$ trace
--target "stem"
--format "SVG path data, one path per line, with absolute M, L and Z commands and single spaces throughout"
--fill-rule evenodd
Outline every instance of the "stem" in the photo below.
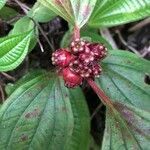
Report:
M 97 84 L 91 79 L 87 79 L 88 84 L 89 84 L 94 91 L 105 105 L 109 105 L 108 106 L 113 109 L 114 107 L 112 102 L 110 98 L 106 95 L 105 94 L 101 88 L 97 86 Z
M 21 2 L 17 0 L 14 0 L 21 8 L 24 12 L 26 15 L 30 9 L 30 8 Z
M 74 30 L 74 36 L 73 34 L 74 41 L 76 39 L 80 39 L 80 30 L 77 25 L 76 27 L 75 25 Z
M 16 79 L 10 75 L 6 73 L 2 72 L 0 74 L 1 74 L 7 78 L 8 80 L 15 81 Z

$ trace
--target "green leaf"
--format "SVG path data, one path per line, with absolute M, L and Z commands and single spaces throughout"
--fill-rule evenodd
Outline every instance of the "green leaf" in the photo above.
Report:
M 24 32 L 30 31 L 31 30 L 35 30 L 32 35 L 31 40 L 29 47 L 29 51 L 30 51 L 34 48 L 37 43 L 38 32 L 37 25 L 36 27 L 32 19 L 27 16 L 26 16 L 24 17 L 23 17 L 17 21 L 14 25 L 13 29 L 10 31 L 10 35 L 15 35 L 20 34 Z
M 26 55 L 28 51 L 29 45 L 33 32 L 32 30 L 25 33 L 17 35 L 12 35 L 7 37 L 1 38 L 0 39 L 0 71 L 6 71 L 13 70 L 15 68 L 22 62 Z
M 98 42 L 105 45 L 109 50 L 112 50 L 112 46 L 110 45 L 108 41 L 98 34 L 96 33 L 91 32 L 89 30 L 81 32 L 82 37 L 85 38 L 86 38 L 93 42 Z
M 149 70 L 150 62 L 143 59 L 129 52 L 120 51 L 114 50 L 111 51 L 109 51 L 109 55 L 104 60 L 102 64 L 103 69 L 103 73 L 101 77 L 97 80 L 100 84 L 107 95 L 109 95 L 111 99 L 116 101 L 133 105 L 142 109 L 149 110 L 150 102 L 149 100 L 150 96 L 150 86 L 144 82 L 144 79 L 146 74 L 150 74 L 150 68 Z
M 97 33 L 95 31 L 91 32 L 91 30 L 87 29 L 89 30 L 85 30 L 81 31 L 81 38 L 88 41 L 93 42 L 91 41 L 96 42 L 103 44 L 110 50 L 112 50 L 112 48 L 110 44 L 107 42 L 109 41 L 107 41 Z M 71 42 L 72 36 L 72 31 L 70 31 L 66 32 L 66 33 L 61 41 L 61 47 L 65 47 L 67 48 Z
M 0 0 L 0 9 L 4 6 L 7 0 Z
M 139 109 L 133 106 L 116 102 L 114 104 L 116 110 L 118 114 L 113 114 L 111 110 L 107 109 L 106 124 L 102 147 L 102 150 L 114 150 L 118 149 L 123 150 L 129 150 L 133 149 L 138 150 L 148 150 L 149 148 L 150 133 L 149 129 L 150 119 L 150 113 L 144 110 Z
M 17 16 L 18 12 L 11 8 L 6 6 L 5 6 L 1 9 L 0 10 L 0 18 L 7 21 L 10 19 L 11 19 L 16 16 Z
M 123 51 L 111 50 L 108 56 L 102 63 L 103 72 L 99 79 L 96 80 L 97 83 L 104 91 L 113 101 L 114 108 L 113 110 L 107 107 L 107 115 L 105 132 L 103 142 L 102 150 L 112 149 L 113 150 L 119 149 L 124 150 L 137 149 L 144 150 L 148 149 L 149 142 L 150 138 L 149 126 L 150 122 L 150 115 L 149 111 L 150 105 L 150 86 L 144 82 L 145 75 L 150 73 L 149 65 L 150 67 L 150 62 L 138 57 L 131 53 Z
M 89 114 L 86 102 L 82 92 L 80 88 L 72 89 L 70 90 L 64 86 L 62 79 L 57 77 L 55 73 L 48 73 L 44 71 L 38 72 L 25 77 L 21 82 L 22 82 L 6 101 L 3 105 L 0 110 L 0 149 L 2 150 L 9 149 L 13 150 L 20 149 L 53 150 L 51 149 L 64 150 L 88 150 L 90 135 L 89 136 L 90 129 Z M 23 80 L 25 81 L 23 84 Z
M 59 15 L 68 21 L 68 22 L 74 24 L 72 25 L 77 25 L 79 28 L 83 26 L 88 20 L 94 8 L 95 4 L 97 0 L 81 0 L 83 1 L 77 0 L 40 0 L 38 1 L 46 7 L 53 11 L 58 15 Z
M 108 27 L 122 24 L 134 21 L 150 16 L 150 1 L 148 0 L 98 0 L 94 11 L 89 22 L 89 26 L 94 27 Z
M 53 19 L 56 15 L 55 13 L 46 7 L 41 4 L 42 3 L 36 2 L 32 9 L 29 11 L 28 16 L 34 19 L 35 21 L 40 22 L 42 23 L 47 22 Z
M 20 34 L 24 32 L 26 32 L 34 29 L 35 24 L 34 23 L 28 16 L 24 16 L 26 17 L 23 17 L 20 19 L 15 23 L 13 28 L 10 33 L 12 35 Z

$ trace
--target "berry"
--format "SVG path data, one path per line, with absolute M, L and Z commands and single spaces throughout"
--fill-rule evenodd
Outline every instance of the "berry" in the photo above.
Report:
M 90 53 L 81 53 L 79 56 L 79 58 L 83 63 L 88 64 L 93 61 L 94 61 L 94 56 L 92 52 L 88 52 Z
M 72 71 L 67 67 L 68 68 L 64 68 L 62 72 L 64 81 L 65 82 L 65 86 L 69 88 L 72 88 L 81 84 L 83 79 L 81 76 Z
M 69 65 L 70 70 L 77 73 L 80 73 L 80 70 L 82 70 L 84 66 L 83 67 L 83 63 L 78 59 L 74 59 L 76 60 L 72 60 Z
M 91 66 L 92 73 L 91 71 L 91 76 L 98 77 L 99 77 L 100 73 L 101 75 L 102 70 L 100 65 L 96 63 L 93 63 Z
M 52 64 L 55 65 L 59 66 L 60 67 L 64 67 L 68 66 L 70 61 L 73 59 L 74 59 L 74 57 L 70 52 L 65 49 L 59 49 L 55 51 L 52 55 Z
M 84 67 L 80 72 L 81 77 L 82 77 L 86 78 L 91 77 L 92 70 L 91 69 L 88 65 L 84 65 Z
M 90 50 L 92 53 L 92 55 L 96 58 L 94 59 L 99 59 L 97 60 L 102 59 L 107 55 L 107 48 L 105 48 L 102 44 L 96 43 L 88 43 L 87 46 Z
M 90 76 L 92 72 L 91 68 L 87 65 L 89 64 L 86 64 L 79 59 L 78 59 L 71 61 L 71 63 L 69 65 L 70 70 L 78 74 L 82 77 L 85 78 L 90 77 Z
M 57 66 L 58 71 L 59 75 L 63 76 L 63 77 L 65 84 L 66 87 L 72 88 L 74 87 L 82 84 L 83 79 L 99 77 L 99 74 L 100 76 L 102 70 L 100 64 L 99 66 L 98 61 L 105 57 L 107 53 L 107 49 L 101 44 L 97 43 L 91 43 L 78 39 L 77 39 L 72 42 L 70 47 L 71 51 L 72 52 L 67 51 L 67 49 L 59 49 L 55 51 L 52 55 L 52 63 Z
M 79 39 L 75 39 L 72 43 L 71 41 L 71 51 L 75 54 L 77 54 L 84 51 L 86 43 L 83 41 Z

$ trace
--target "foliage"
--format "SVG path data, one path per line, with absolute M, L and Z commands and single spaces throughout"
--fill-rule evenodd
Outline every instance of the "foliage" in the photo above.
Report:
M 48 73 L 44 71 L 37 71 L 27 75 L 23 80 L 19 81 L 15 87 L 15 91 L 11 94 L 9 98 L 3 106 L 0 111 L 0 139 L 1 143 L 0 145 L 0 149 L 28 149 L 32 148 L 41 150 L 54 149 L 76 150 L 77 149 L 81 150 L 83 149 L 87 149 L 89 140 L 89 115 L 87 107 L 84 96 L 80 88 L 74 90 L 70 90 L 66 88 L 64 88 L 62 79 L 58 78 L 54 73 Z
M 38 0 L 30 11 L 13 24 L 13 28 L 7 36 L 0 38 L 0 71 L 9 71 L 18 67 L 23 61 L 28 53 L 33 50 L 39 38 L 39 22 L 43 23 L 48 22 L 58 15 L 65 19 L 69 24 L 69 30 L 62 39 L 61 46 L 68 46 L 71 38 L 74 26 L 84 29 L 81 31 L 82 38 L 89 38 L 93 41 L 105 44 L 108 48 L 109 54 L 101 63 L 103 70 L 102 74 L 96 81 L 97 85 L 102 88 L 105 93 L 112 101 L 112 107 L 106 104 L 106 122 L 104 135 L 102 145 L 98 148 L 104 150 L 110 149 L 114 150 L 118 149 L 125 150 L 136 149 L 144 150 L 148 149 L 150 137 L 149 129 L 150 119 L 149 109 L 150 107 L 150 86 L 143 81 L 146 74 L 150 74 L 149 62 L 129 52 L 125 52 L 122 50 L 113 50 L 108 40 L 107 41 L 94 31 L 101 27 L 110 27 L 138 20 L 150 16 L 150 0 L 144 0 L 69 0 Z M 3 150 L 37 149 L 42 150 L 52 149 L 61 150 L 88 150 L 91 137 L 90 134 L 90 121 L 89 114 L 85 98 L 81 88 L 67 89 L 63 84 L 63 80 L 52 71 L 34 70 L 15 83 L 12 87 L 7 89 L 9 97 L 6 101 L 0 108 L 0 149 Z M 11 8 L 4 6 L 7 0 L 0 0 L 0 17 L 5 20 L 10 20 L 8 19 L 15 16 L 19 13 Z M 86 30 L 84 27 L 86 24 Z

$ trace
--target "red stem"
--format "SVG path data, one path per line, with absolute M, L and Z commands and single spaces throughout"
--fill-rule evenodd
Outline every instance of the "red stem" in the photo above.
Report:
M 80 30 L 77 25 L 76 27 L 75 25 L 74 30 L 74 36 L 73 34 L 74 41 L 76 39 L 80 39 Z
M 97 84 L 91 79 L 87 79 L 88 84 L 89 84 L 94 91 L 102 101 L 106 106 L 107 104 L 110 108 L 114 108 L 113 104 L 110 98 L 106 95 L 105 94 L 101 88 L 97 86 Z

